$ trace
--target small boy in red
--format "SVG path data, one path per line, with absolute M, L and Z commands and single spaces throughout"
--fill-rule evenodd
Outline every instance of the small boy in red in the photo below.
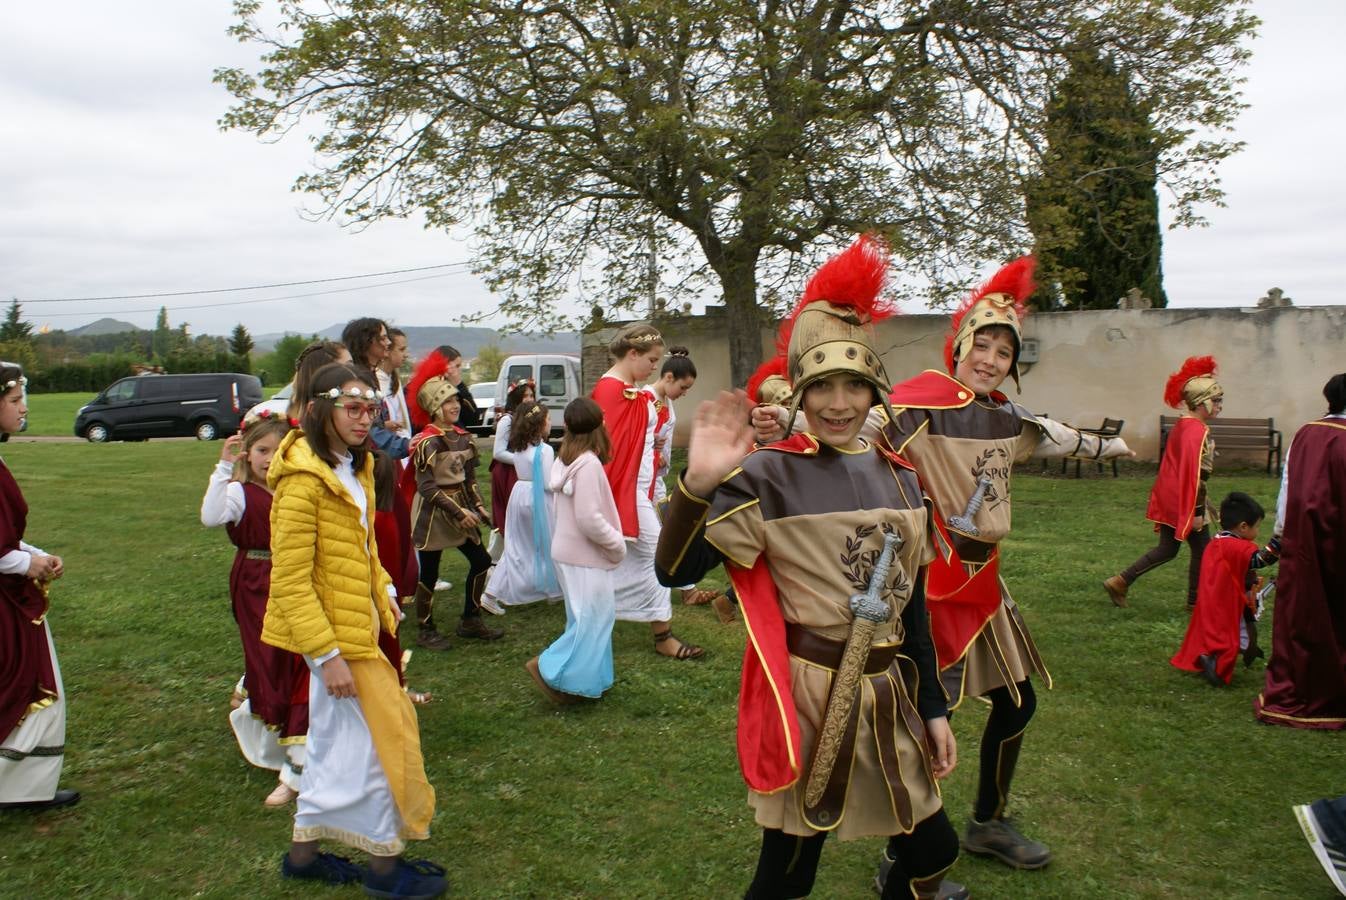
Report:
M 1259 525 L 1264 516 L 1263 508 L 1252 498 L 1243 492 L 1231 492 L 1220 505 L 1221 532 L 1207 546 L 1201 564 L 1197 600 L 1182 646 L 1169 662 L 1177 668 L 1199 673 L 1215 687 L 1229 685 L 1240 646 L 1240 628 L 1251 608 L 1250 595 L 1255 570 L 1275 563 L 1279 558 L 1279 543 L 1274 537 L 1267 547 L 1259 550 L 1256 543 Z

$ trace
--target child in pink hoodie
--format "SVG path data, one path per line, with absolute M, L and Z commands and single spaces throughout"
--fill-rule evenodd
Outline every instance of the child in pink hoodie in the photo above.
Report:
M 615 618 L 614 570 L 625 556 L 625 544 L 616 507 L 603 466 L 611 448 L 599 405 L 588 397 L 573 400 L 564 411 L 565 434 L 549 479 L 549 488 L 556 493 L 556 522 L 553 530 L 552 557 L 565 601 L 567 620 L 565 632 L 545 650 L 524 665 L 542 691 L 556 703 L 569 703 L 581 698 L 599 698 L 613 683 L 611 634 Z

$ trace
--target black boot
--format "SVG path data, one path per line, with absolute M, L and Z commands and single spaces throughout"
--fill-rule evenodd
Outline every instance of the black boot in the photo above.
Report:
M 1254 660 L 1266 657 L 1258 642 L 1257 620 L 1250 616 L 1244 619 L 1248 640 L 1247 646 L 1242 653 L 1242 657 L 1245 668 L 1250 668 Z
M 416 617 L 419 627 L 419 632 L 416 642 L 419 647 L 432 650 L 449 650 L 452 644 L 442 635 L 437 630 L 432 617 L 433 603 L 433 591 L 424 584 L 418 583 L 416 587 L 415 602 Z

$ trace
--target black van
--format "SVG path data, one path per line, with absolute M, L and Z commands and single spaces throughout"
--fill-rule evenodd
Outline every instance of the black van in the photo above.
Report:
M 263 399 L 261 384 L 255 376 L 233 373 L 206 373 L 202 374 L 144 375 L 123 378 L 105 389 L 90 403 L 79 410 L 74 425 L 74 433 L 93 442 L 113 440 L 140 440 L 157 437 L 194 436 L 201 440 L 213 440 L 219 436 L 236 432 L 246 411 Z

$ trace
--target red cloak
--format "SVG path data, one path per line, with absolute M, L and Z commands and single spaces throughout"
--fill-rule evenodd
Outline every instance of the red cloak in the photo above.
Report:
M 961 660 L 972 641 L 996 613 L 1003 602 L 999 579 L 999 551 L 994 549 L 983 566 L 970 576 L 947 533 L 945 514 L 932 497 L 934 526 L 940 537 L 939 546 L 948 552 L 937 555 L 927 569 L 926 597 L 932 637 L 940 670 L 946 669 Z M 912 378 L 894 386 L 889 399 L 893 408 L 941 409 L 960 409 L 974 402 L 974 392 L 955 378 L 935 370 L 927 370 Z M 998 391 L 989 395 L 1000 403 L 1008 399 Z
M 1206 546 L 1201 564 L 1197 600 L 1181 647 L 1170 661 L 1174 667 L 1193 672 L 1202 671 L 1198 656 L 1215 655 L 1217 675 L 1227 684 L 1231 681 L 1240 642 L 1240 626 L 1243 610 L 1247 606 L 1246 579 L 1250 559 L 1258 548 L 1254 542 L 1226 534 L 1220 534 Z
M 802 774 L 801 734 L 792 693 L 785 624 L 777 590 L 764 556 L 759 556 L 752 568 L 745 569 L 726 560 L 725 566 L 739 601 L 748 636 L 742 668 L 738 710 L 737 747 L 741 771 L 748 787 L 755 791 L 770 794 L 792 786 Z M 812 437 L 802 433 L 754 452 L 772 451 L 817 454 L 818 446 Z
M 637 481 L 645 448 L 645 438 L 649 423 L 649 405 L 652 399 L 651 394 L 611 376 L 604 376 L 597 381 L 591 396 L 602 409 L 606 428 L 611 442 L 611 457 L 604 467 L 617 508 L 624 536 L 635 539 L 639 534 L 636 494 Z
M 20 574 L 0 574 L 0 736 L 8 736 L 28 714 L 32 705 L 55 700 L 57 695 L 55 677 L 43 621 L 48 607 L 47 598 L 35 580 Z M 0 556 L 19 549 L 25 532 L 28 507 L 18 486 L 7 466 L 0 462 Z
M 1162 461 L 1148 501 L 1146 519 L 1156 523 L 1156 531 L 1161 524 L 1174 528 L 1176 540 L 1183 541 L 1191 531 L 1200 481 L 1200 468 L 1201 456 L 1208 432 L 1207 426 L 1197 418 L 1184 416 L 1180 418 L 1168 436 Z
M 1287 462 L 1286 502 L 1273 622 L 1273 641 L 1264 690 L 1254 702 L 1255 715 L 1264 722 L 1312 729 L 1346 729 L 1346 418 L 1324 418 L 1304 425 L 1294 437 Z

